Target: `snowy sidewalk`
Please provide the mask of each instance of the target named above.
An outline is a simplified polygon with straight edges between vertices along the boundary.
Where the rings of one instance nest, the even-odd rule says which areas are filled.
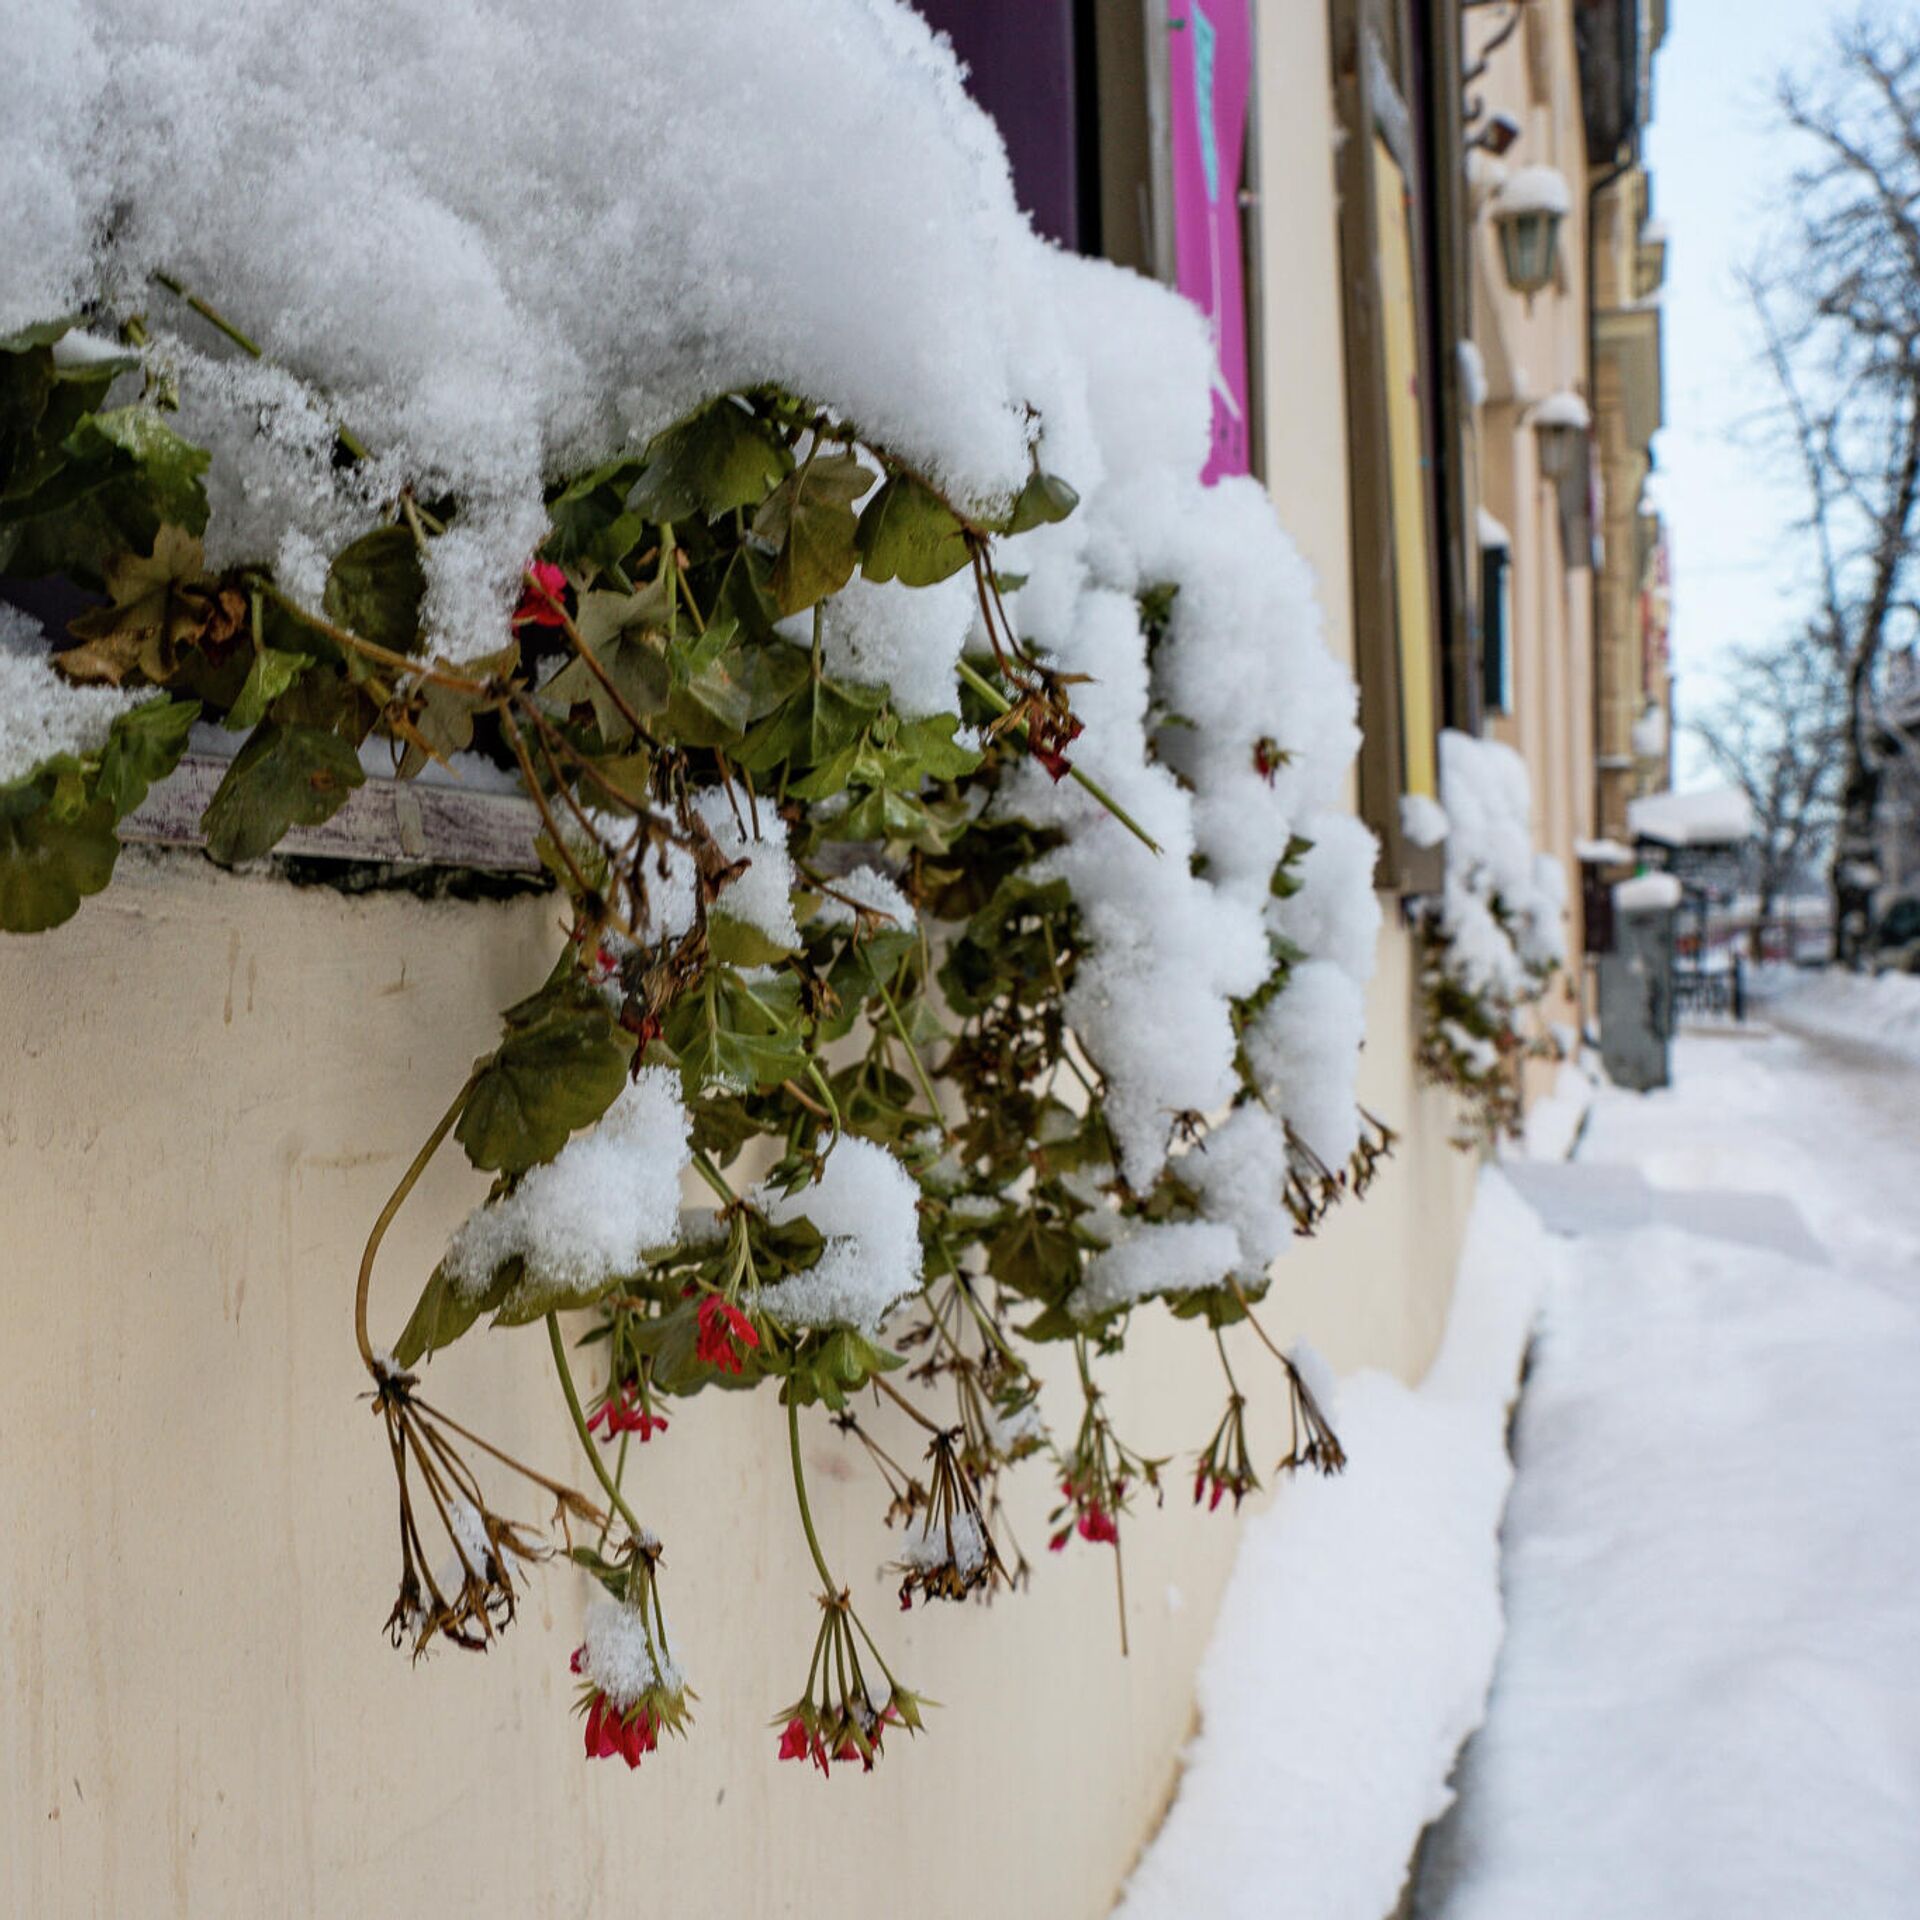
[[[1565,1272],[1549,1284],[1515,1436],[1517,1478],[1506,1513],[1503,1583],[1509,1622],[1486,1725],[1469,1746],[1458,1777],[1460,1802],[1428,1849],[1417,1910],[1428,1920],[1807,1920],[1920,1914],[1920,1063],[1797,1023],[1790,999],[1770,1039],[1683,1039],[1674,1090],[1645,1099],[1603,1092],[1579,1158],[1596,1169],[1589,1192],[1655,1190],[1643,1219],[1583,1219]],[[1807,1232],[1782,1225],[1790,1201]]]

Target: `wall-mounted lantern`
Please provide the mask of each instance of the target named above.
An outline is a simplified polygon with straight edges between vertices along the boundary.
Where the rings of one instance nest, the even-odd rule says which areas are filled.
[[[1556,274],[1560,226],[1572,206],[1567,180],[1556,168],[1537,166],[1516,170],[1501,185],[1491,205],[1508,285],[1529,299],[1552,283]]]
[[[1591,425],[1590,409],[1578,393],[1565,389],[1540,402],[1530,413],[1529,422],[1537,436],[1539,470],[1544,478],[1562,481],[1573,469],[1585,445]]]

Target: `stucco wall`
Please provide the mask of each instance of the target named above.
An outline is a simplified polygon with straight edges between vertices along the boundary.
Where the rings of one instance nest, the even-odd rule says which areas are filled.
[[[828,1430],[808,1442],[825,1541],[908,1681],[949,1704],[869,1778],[820,1779],[776,1762],[765,1718],[800,1688],[815,1618],[771,1394],[690,1404],[640,1463],[638,1504],[667,1543],[666,1599],[700,1703],[694,1736],[635,1776],[581,1759],[567,1667],[585,1595],[579,1577],[550,1568],[496,1653],[407,1662],[379,1632],[397,1575],[389,1470],[351,1344],[350,1288],[366,1226],[510,997],[541,975],[550,953],[552,910],[346,900],[173,861],[135,865],[61,933],[0,944],[0,1199],[4,1204],[0,1426],[0,1911],[10,1915],[579,1914],[621,1895],[690,1916],[811,1911],[823,1887],[846,1914],[1100,1913],[1168,1789],[1196,1662],[1234,1546],[1231,1517],[1196,1515],[1178,1494],[1126,1536],[1133,1658],[1118,1657],[1109,1554],[1040,1552],[1050,1489],[1038,1466],[1022,1475],[1015,1524],[1038,1569],[1033,1591],[992,1607],[892,1612],[876,1484]],[[1430,1355],[1442,1306],[1430,1279],[1461,1211],[1453,1166],[1414,1153],[1387,1175],[1377,1201],[1293,1256],[1271,1316],[1276,1332],[1308,1331],[1344,1367],[1370,1358],[1416,1374]],[[475,1334],[432,1366],[435,1399],[549,1470],[580,1477],[539,1330]],[[1151,1311],[1111,1385],[1122,1428],[1149,1451],[1183,1453],[1205,1440],[1219,1390],[1206,1338]],[[479,1181],[452,1155],[435,1167],[390,1238],[375,1296],[375,1328],[392,1329]],[[1395,1120],[1408,1114],[1387,1021],[1367,1096]],[[1259,1405],[1259,1452],[1278,1451],[1283,1399],[1271,1390]]]
[[[1106,1378],[1119,1428],[1145,1451],[1175,1455],[1167,1506],[1125,1534],[1131,1659],[1119,1657],[1110,1554],[1043,1551],[1052,1487],[1038,1462],[1014,1475],[1013,1522],[1037,1569],[1031,1592],[982,1607],[893,1612],[878,1481],[817,1421],[806,1448],[824,1544],[904,1679],[947,1705],[867,1779],[776,1765],[768,1716],[800,1689],[817,1617],[772,1393],[691,1403],[638,1462],[636,1504],[666,1542],[664,1598],[699,1704],[691,1739],[627,1771],[582,1760],[568,1667],[586,1583],[550,1568],[495,1653],[407,1662],[380,1633],[397,1577],[390,1470],[352,1346],[350,1292],[367,1225],[511,999],[543,975],[558,935],[552,905],[431,907],[220,876],[189,857],[135,863],[64,931],[0,946],[0,1915],[257,1916],[598,1913],[1092,1916],[1102,1913],[1174,1784],[1197,1663],[1235,1547],[1234,1519],[1188,1506],[1180,1473],[1218,1418],[1222,1386],[1207,1337],[1149,1308]],[[1334,647],[1352,657],[1325,24],[1317,8],[1261,4],[1266,441],[1279,508],[1320,573]],[[1361,1095],[1404,1139],[1372,1198],[1290,1254],[1264,1317],[1278,1338],[1310,1337],[1340,1369],[1374,1363],[1417,1378],[1437,1345],[1474,1170],[1447,1142],[1447,1107],[1412,1084],[1410,943],[1390,902]],[[476,1333],[432,1365],[434,1400],[551,1472],[583,1477],[540,1333]],[[388,1240],[375,1290],[375,1329],[391,1337],[454,1222],[483,1188],[452,1149],[430,1173]],[[1285,1401],[1277,1371],[1241,1332],[1233,1344],[1263,1462],[1282,1449]],[[1049,1355],[1050,1409],[1069,1424],[1078,1406],[1069,1364]]]

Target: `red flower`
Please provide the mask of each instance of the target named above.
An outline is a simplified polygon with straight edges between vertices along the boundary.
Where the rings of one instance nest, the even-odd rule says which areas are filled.
[[[667,1430],[669,1423],[666,1417],[652,1413],[641,1405],[634,1384],[629,1382],[623,1384],[617,1397],[610,1394],[588,1420],[589,1429],[610,1440],[618,1433],[636,1433],[644,1444],[654,1432]]]
[[[587,1758],[623,1757],[631,1770],[638,1767],[644,1754],[657,1750],[658,1725],[645,1707],[623,1716],[604,1693],[596,1692],[590,1704],[585,1730],[584,1744]]]
[[[743,1351],[759,1347],[759,1335],[746,1315],[731,1304],[715,1296],[707,1296],[698,1309],[697,1357],[720,1370],[735,1374],[743,1372]]]
[[[1095,1543],[1117,1544],[1119,1536],[1116,1524],[1112,1517],[1097,1502],[1090,1504],[1078,1519],[1077,1529],[1081,1537]]]
[[[804,1760],[808,1755],[809,1741],[804,1722],[797,1716],[789,1721],[783,1732],[778,1752],[778,1758],[783,1761],[797,1759]]]
[[[1263,736],[1255,744],[1253,751],[1253,764],[1256,771],[1270,786],[1274,785],[1279,771],[1290,757],[1270,736]]]
[[[534,561],[527,571],[531,577],[526,583],[511,622],[515,628],[529,625],[554,628],[562,626],[567,618],[563,602],[567,587],[565,574],[559,566],[546,561]]]

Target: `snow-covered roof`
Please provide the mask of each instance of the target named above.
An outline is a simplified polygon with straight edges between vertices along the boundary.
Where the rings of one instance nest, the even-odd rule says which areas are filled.
[[[1584,399],[1571,389],[1563,389],[1540,401],[1531,414],[1529,423],[1536,427],[1562,427],[1585,430],[1591,426],[1591,413]]]
[[[1512,543],[1508,529],[1497,518],[1481,507],[1477,511],[1476,520],[1478,544],[1484,549],[1490,548],[1509,549]]]
[[[1674,846],[1733,844],[1754,838],[1758,825],[1749,799],[1737,788],[1722,786],[1688,793],[1657,793],[1628,801],[1628,824],[1634,837]]]
[[[1571,210],[1571,191],[1565,176],[1557,169],[1547,166],[1532,166],[1510,172],[1499,188],[1495,203],[1496,213],[1538,212],[1565,215]]]

